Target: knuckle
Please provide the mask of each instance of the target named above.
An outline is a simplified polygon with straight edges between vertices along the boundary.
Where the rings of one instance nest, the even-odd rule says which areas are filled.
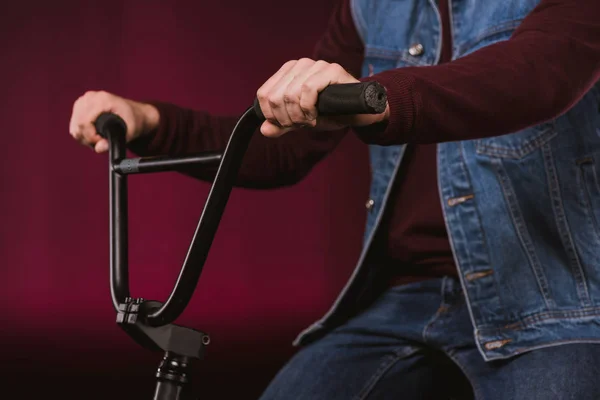
[[[323,60],[317,60],[315,64],[320,67],[324,67],[329,65],[329,63]]]
[[[308,93],[313,91],[313,89],[311,85],[309,83],[305,82],[300,86],[301,93]]]
[[[309,120],[312,113],[312,108],[309,104],[305,103],[301,103],[300,106],[301,109],[305,116],[309,117]]]
[[[335,72],[339,72],[344,70],[342,66],[341,65],[336,63],[333,63],[329,65],[329,67],[330,69]]]
[[[271,108],[276,109],[281,108],[282,103],[283,101],[282,96],[270,96],[268,99],[268,104],[269,104]]]
[[[99,98],[104,101],[108,101],[111,97],[111,94],[105,91],[99,91],[97,94],[98,98]]]
[[[300,125],[305,123],[306,119],[301,113],[294,113],[289,115],[292,123],[295,125]]]
[[[289,105],[293,104],[297,102],[297,97],[290,93],[286,93],[285,95],[284,93],[283,100],[282,98],[284,104]]]
[[[88,141],[87,140],[83,135],[76,135],[74,137],[76,141],[82,144],[84,144]]]
[[[305,64],[313,64],[315,61],[310,58],[306,57],[299,59],[298,63]]]
[[[312,111],[310,110],[303,110],[305,118],[304,119],[305,123],[312,124],[316,124],[316,118]]]
[[[297,62],[297,60],[291,60],[287,61],[284,65],[284,67],[290,67],[296,64]]]
[[[268,94],[267,90],[262,88],[260,88],[257,92],[256,94],[259,101],[263,101],[267,100]]]

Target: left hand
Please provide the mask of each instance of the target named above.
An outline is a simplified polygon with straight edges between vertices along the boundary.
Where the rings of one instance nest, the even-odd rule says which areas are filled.
[[[288,61],[270,78],[257,90],[257,97],[266,120],[260,127],[262,135],[270,137],[277,137],[295,129],[309,127],[321,130],[334,130],[349,126],[365,126],[380,122],[389,117],[389,105],[383,114],[364,114],[335,117],[319,117],[316,107],[318,93],[330,85],[335,84],[356,83],[360,82],[339,65],[305,58],[304,59]]]

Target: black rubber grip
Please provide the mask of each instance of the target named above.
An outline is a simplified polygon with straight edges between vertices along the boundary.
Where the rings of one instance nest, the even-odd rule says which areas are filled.
[[[373,81],[348,84],[337,84],[331,85],[326,88],[319,94],[316,106],[319,114],[325,116],[364,114],[378,114],[384,112],[387,104],[387,98],[385,88],[377,82]],[[255,98],[254,105],[254,110],[260,121],[265,119],[259,104],[258,99]]]
[[[125,136],[127,131],[127,126],[123,119],[117,115],[113,113],[101,113],[98,117],[94,123],[96,130],[100,136],[106,139],[109,135],[111,133]]]

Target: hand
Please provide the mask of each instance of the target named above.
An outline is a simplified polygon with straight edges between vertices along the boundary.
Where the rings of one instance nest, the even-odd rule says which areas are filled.
[[[117,114],[123,119],[127,126],[126,141],[129,142],[152,130],[158,125],[159,115],[158,111],[154,106],[129,100],[103,91],[89,91],[76,100],[73,107],[69,130],[74,139],[84,145],[91,147],[98,153],[102,153],[108,151],[108,142],[96,132],[94,122],[99,115],[104,112],[111,112]]]
[[[389,117],[389,110],[386,106],[385,113],[373,115],[363,114],[350,116],[330,117],[319,117],[316,107],[318,93],[331,84],[357,83],[359,81],[337,64],[333,64],[323,61],[316,61],[306,58],[298,60],[288,61],[270,78],[257,90],[257,97],[266,120],[260,128],[262,134],[269,137],[278,137],[292,130],[305,127],[309,127],[321,130],[334,130],[349,126],[365,126],[380,122]]]

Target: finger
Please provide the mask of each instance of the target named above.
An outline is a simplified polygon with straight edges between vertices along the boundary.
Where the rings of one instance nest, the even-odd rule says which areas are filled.
[[[301,88],[300,102],[300,106],[304,111],[311,115],[317,115],[316,104],[317,104],[318,94],[330,85],[340,83],[347,83],[339,81],[349,75],[339,64],[329,64],[308,77],[305,81]]]
[[[267,119],[273,119],[273,114],[271,111],[268,100],[268,96],[271,90],[288,71],[291,70],[297,61],[296,60],[292,60],[287,62],[272,76],[258,89],[257,94],[257,98],[263,114]]]
[[[275,138],[281,136],[286,133],[294,129],[295,128],[284,128],[279,126],[275,124],[270,121],[266,120],[262,124],[260,129],[262,134],[267,137]]]
[[[301,59],[284,75],[280,79],[271,89],[268,98],[273,118],[271,122],[284,128],[290,128],[294,126],[292,119],[288,113],[288,108],[294,109],[295,108],[299,109],[299,96],[290,93],[290,88],[297,79],[298,75],[305,74],[316,62],[307,58]]]
[[[81,133],[82,143],[95,146],[102,138],[97,132],[95,126],[91,121],[95,119],[86,118],[85,121],[87,122],[79,124],[79,130]]]
[[[273,117],[268,119],[270,122],[283,128],[287,128],[292,127],[293,123],[287,112],[286,106],[286,102],[292,101],[294,100],[286,96],[286,92],[288,87],[295,77],[291,70],[288,74],[284,75],[272,90],[268,97],[268,104]]]
[[[308,78],[328,67],[329,63],[322,61],[317,61],[311,66],[298,74],[288,87],[287,94],[288,97],[294,99],[294,101],[287,101],[286,106],[287,112],[294,125],[313,126],[316,124],[317,111],[314,103],[311,108],[303,108],[301,102],[302,88]]]
[[[107,151],[108,149],[108,142],[107,140],[102,138],[102,139],[97,142],[94,147],[95,152],[98,153],[103,153]]]
[[[88,92],[74,103],[72,116],[70,122],[70,134],[81,144],[93,147],[101,138],[97,133],[93,124],[96,116],[92,114],[91,108],[89,104],[92,98],[97,98],[97,94],[94,92]]]
[[[79,122],[81,119],[80,115],[83,107],[83,102],[84,100],[82,95],[74,103],[71,118],[69,124],[69,132],[74,139],[83,144],[83,133],[79,126]]]

